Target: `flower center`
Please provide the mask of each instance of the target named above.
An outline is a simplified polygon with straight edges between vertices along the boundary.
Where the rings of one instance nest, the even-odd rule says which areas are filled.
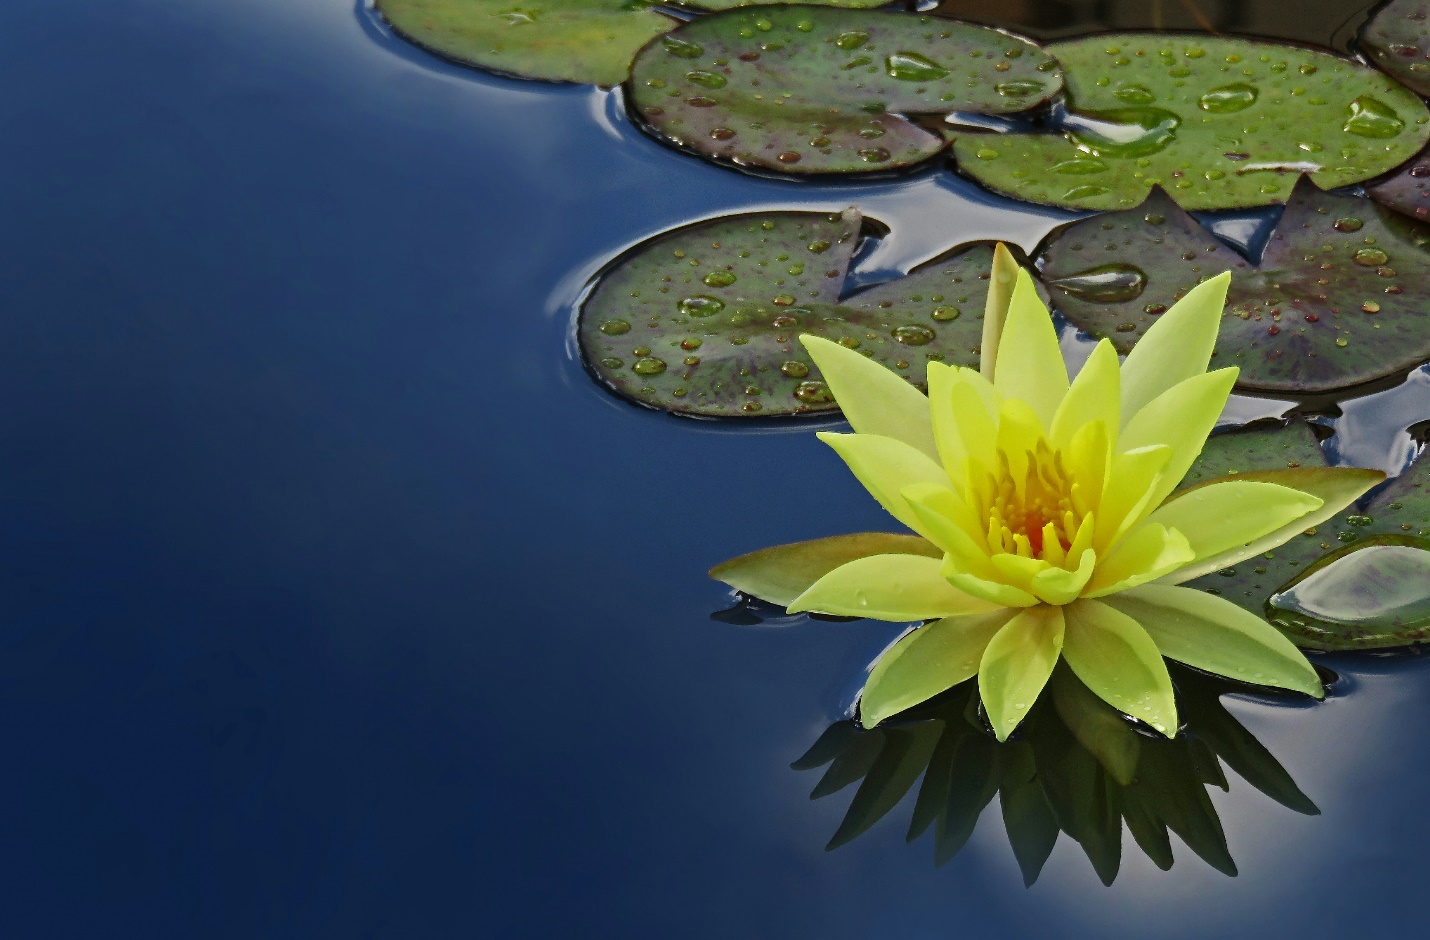
[[[1035,449],[1014,457],[1000,451],[998,471],[991,475],[985,492],[992,494],[986,512],[989,521],[988,538],[990,550],[1061,563],[1074,540],[1082,515],[1074,504],[1074,483],[1059,455],[1043,441],[1039,441]]]

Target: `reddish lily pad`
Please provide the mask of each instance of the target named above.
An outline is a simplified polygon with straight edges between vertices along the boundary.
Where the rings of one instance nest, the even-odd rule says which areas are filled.
[[[887,11],[864,12],[790,5],[731,10],[696,19],[645,47],[633,65],[628,101],[643,127],[659,138],[716,161],[792,174],[865,173],[918,164],[944,151],[950,136],[944,128],[926,129],[908,115],[941,117],[957,111],[995,115],[1021,112],[1048,101],[1062,86],[1056,63],[1033,43],[991,28],[913,14]]]
[[[843,213],[771,212],[722,218],[664,233],[634,248],[601,278],[582,308],[577,331],[582,353],[594,375],[611,390],[638,403],[682,415],[713,417],[789,415],[834,410],[837,406],[797,337],[809,332],[857,349],[922,387],[929,360],[968,366],[977,364],[992,247],[988,242],[965,245],[912,271],[908,276],[841,299],[841,293],[864,220],[855,209]]]
[[[1366,195],[1378,203],[1416,220],[1430,221],[1430,148],[1426,149],[1405,165],[1381,180],[1366,186]]]
[[[1068,111],[1048,129],[991,137],[965,136],[954,144],[960,171],[1013,198],[1079,209],[1126,209],[1141,203],[1154,185],[1164,185],[1178,204],[1188,209],[1220,209],[1281,203],[1290,195],[1295,173],[1309,173],[1318,185],[1328,189],[1372,179],[1409,159],[1430,139],[1430,114],[1421,100],[1389,78],[1357,62],[1330,54],[1281,44],[1205,36],[1127,33],[1089,37],[1047,46],[1066,71]]]
[[[1086,219],[1056,231],[1038,255],[1041,272],[1058,308],[1082,330],[1110,338],[1125,353],[1165,309],[1195,284],[1227,269],[1234,272],[1213,367],[1239,366],[1239,388],[1302,396],[1351,387],[1407,370],[1430,358],[1430,230],[1360,198],[1327,194],[1304,180],[1293,194],[1257,266],[1252,265],[1205,230],[1161,192],[1155,192],[1140,208]]]
[[[1398,612],[1367,611],[1365,616],[1336,622],[1314,616],[1293,600],[1272,601],[1311,573],[1333,563],[1354,566],[1358,578],[1341,577],[1344,584],[1360,579],[1373,586],[1380,571],[1405,569],[1401,557],[1357,555],[1358,549],[1389,545],[1405,548],[1430,548],[1430,460],[1420,459],[1364,506],[1346,510],[1258,558],[1193,581],[1187,585],[1215,593],[1272,622],[1294,642],[1307,649],[1336,650],[1398,647],[1430,639],[1430,625],[1414,618],[1418,609],[1401,593]],[[1234,471],[1241,473],[1298,466],[1325,466],[1325,461],[1308,425],[1298,421],[1282,427],[1253,427],[1213,436],[1186,481],[1190,485]]]
[[[1361,36],[1360,45],[1377,66],[1417,93],[1430,96],[1430,0],[1395,0],[1383,8],[1366,26]]]

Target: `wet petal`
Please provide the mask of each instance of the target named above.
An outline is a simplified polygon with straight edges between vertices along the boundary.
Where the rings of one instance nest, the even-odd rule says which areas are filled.
[[[1287,526],[1319,508],[1323,501],[1314,495],[1272,483],[1249,480],[1238,477],[1200,486],[1173,497],[1149,515],[1146,521],[1177,529],[1188,541],[1198,560],[1244,547],[1260,537]]]
[[[916,554],[938,559],[943,557],[943,550],[920,536],[894,533],[857,533],[777,546],[739,556],[710,569],[710,576],[748,595],[785,607],[823,576],[849,561],[880,554]]]
[[[943,577],[959,589],[968,594],[1002,606],[1022,608],[1036,605],[1040,602],[1035,596],[1014,586],[990,577],[982,577],[963,568],[951,554],[945,557],[941,572]]]
[[[1289,689],[1322,698],[1325,691],[1313,667],[1291,641],[1262,619],[1227,600],[1194,589],[1163,585],[1145,585],[1107,599],[1107,603],[1134,618],[1152,638],[1164,656],[1194,667],[1240,681]]]
[[[1305,467],[1280,470],[1239,473],[1234,479],[1241,481],[1257,481],[1289,487],[1319,498],[1323,501],[1319,508],[1242,546],[1236,547],[1201,559],[1167,576],[1164,581],[1171,584],[1179,584],[1233,565],[1271,550],[1308,528],[1319,525],[1352,504],[1371,488],[1384,480],[1385,476],[1381,471],[1356,468]],[[1227,477],[1200,485],[1205,486],[1222,483]],[[1185,497],[1177,494],[1166,506]],[[1186,491],[1185,496],[1195,493],[1198,487]]]
[[[877,661],[864,688],[860,702],[860,721],[866,727],[873,727],[888,717],[922,702],[976,675],[983,655],[993,636],[1017,614],[1016,610],[1000,609],[991,613],[945,618],[916,629],[905,635]]]
[[[903,622],[990,611],[995,605],[967,595],[950,585],[940,574],[940,560],[914,555],[878,555],[849,562],[826,574],[788,606],[789,613],[811,611],[840,616],[847,616]]]
[[[1144,721],[1168,737],[1176,736],[1178,724],[1173,687],[1161,653],[1153,640],[1136,620],[1116,608],[1095,600],[1081,600],[1065,608],[1066,627],[1062,653],[1071,668],[1087,687],[1116,709]]]
[[[984,707],[999,740],[1005,740],[1028,713],[1047,681],[1059,657],[1063,643],[1064,627],[1062,607],[1040,605],[1020,612],[998,631],[987,646],[978,671],[979,688]]]

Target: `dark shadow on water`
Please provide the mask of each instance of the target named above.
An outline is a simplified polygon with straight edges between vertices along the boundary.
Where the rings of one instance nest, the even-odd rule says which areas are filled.
[[[810,798],[819,799],[858,783],[845,817],[826,847],[835,850],[885,818],[919,783],[906,836],[911,843],[932,829],[935,865],[945,864],[965,846],[984,810],[998,797],[1002,821],[1026,885],[1034,884],[1062,833],[1078,844],[1105,885],[1112,885],[1121,866],[1124,824],[1137,847],[1164,871],[1175,864],[1169,833],[1174,833],[1206,864],[1231,877],[1238,873],[1208,788],[1230,789],[1223,764],[1263,794],[1296,812],[1316,816],[1320,812],[1266,747],[1222,706],[1220,696],[1246,688],[1171,664],[1182,725],[1177,738],[1169,740],[1112,709],[1089,691],[1063,664],[1012,740],[997,743],[982,712],[975,681],[970,680],[869,730],[850,719],[832,724],[792,767],[798,771],[827,767]]]

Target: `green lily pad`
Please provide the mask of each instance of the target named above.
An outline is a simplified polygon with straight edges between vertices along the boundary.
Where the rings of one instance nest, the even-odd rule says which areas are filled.
[[[1421,458],[1362,508],[1352,507],[1258,558],[1193,581],[1188,586],[1211,591],[1269,620],[1301,647],[1328,650],[1398,647],[1430,639],[1430,597],[1422,579],[1399,579],[1395,593],[1378,586],[1387,573],[1408,571],[1406,549],[1430,549],[1430,460]],[[1253,427],[1213,436],[1188,477],[1188,486],[1227,473],[1326,465],[1310,429],[1304,422],[1294,422],[1282,428]],[[1326,584],[1334,582],[1339,593],[1351,596],[1346,586],[1360,581],[1379,601],[1360,605],[1360,613],[1351,617],[1339,606],[1343,619],[1336,621],[1327,616]],[[1338,579],[1322,578],[1295,596],[1272,600],[1309,575],[1334,563],[1341,566]],[[1400,552],[1359,554],[1360,550],[1386,545],[1400,547]]]
[[[1023,111],[1048,101],[1062,86],[1056,62],[1030,42],[990,28],[901,12],[865,12],[785,5],[730,11],[696,19],[646,47],[634,62],[628,102],[647,130],[679,147],[722,162],[797,175],[881,171],[922,162],[945,150],[950,136],[945,128],[925,129],[907,115],[942,117],[956,111],[997,115]]]
[[[1302,396],[1350,387],[1405,371],[1430,357],[1430,230],[1361,198],[1326,194],[1304,180],[1295,190],[1257,266],[1253,266],[1203,228],[1159,191],[1138,208],[1079,221],[1056,232],[1039,252],[1040,272],[1058,307],[1079,329],[1112,339],[1120,351],[1127,352],[1161,312],[1199,281],[1229,269],[1234,273],[1213,367],[1239,366],[1238,388]]]
[[[1378,203],[1416,220],[1430,220],[1430,149],[1426,149],[1391,175],[1365,187],[1367,196]]]
[[[1416,153],[1430,137],[1430,114],[1421,100],[1376,70],[1331,54],[1286,45],[1227,38],[1126,33],[1092,37],[1048,45],[1066,70],[1068,114],[1058,130],[960,138],[955,145],[959,169],[992,189],[1023,200],[1081,209],[1125,209],[1138,205],[1160,183],[1184,209],[1216,209],[1265,205],[1285,201],[1298,173],[1307,173],[1326,190],[1367,180],[1396,167]]]
[[[680,22],[637,0],[396,0],[377,0],[377,8],[398,35],[440,57],[491,71],[538,80],[616,85],[626,79],[634,55],[651,39],[674,28]]]
[[[992,247],[988,242],[965,245],[912,271],[908,276],[842,299],[841,292],[864,221],[856,209],[842,213],[772,212],[721,218],[662,234],[636,247],[601,278],[582,308],[577,331],[582,354],[593,373],[606,387],[635,402],[678,414],[712,417],[789,415],[834,410],[837,406],[797,337],[809,332],[857,349],[921,386],[931,359],[969,367],[977,363]]]
[[[1409,88],[1423,95],[1430,95],[1430,21],[1430,0],[1395,0],[1383,8],[1364,28],[1359,44],[1375,64]]]

